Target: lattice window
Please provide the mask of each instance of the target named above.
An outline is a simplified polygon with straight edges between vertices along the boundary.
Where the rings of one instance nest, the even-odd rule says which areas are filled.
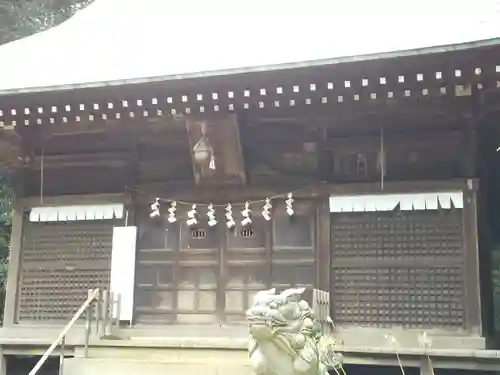
[[[70,319],[87,297],[88,290],[94,288],[107,288],[109,284],[112,243],[112,228],[118,223],[111,221],[99,221],[44,223],[33,223],[26,220],[24,227],[24,239],[21,251],[20,293],[18,304],[17,318],[20,322],[29,320],[48,321],[66,321]]]
[[[400,326],[416,328],[436,327],[449,328],[462,328],[465,324],[464,270],[462,264],[463,254],[461,209],[441,211],[346,213],[332,215],[331,244],[332,248],[331,293],[334,320],[339,324],[350,324],[376,326]]]
[[[243,238],[250,238],[254,237],[254,233],[253,229],[249,228],[247,228],[240,230],[240,236]]]
[[[335,321],[339,324],[353,324],[388,327],[396,325],[411,328],[449,327],[454,328],[463,327],[465,316],[461,278],[462,272],[461,267],[453,267],[379,267],[375,268],[355,267],[334,267],[332,275],[334,309]]]
[[[206,238],[207,232],[206,234],[206,230],[202,229],[191,229],[191,238],[196,240],[197,239],[202,239]]]

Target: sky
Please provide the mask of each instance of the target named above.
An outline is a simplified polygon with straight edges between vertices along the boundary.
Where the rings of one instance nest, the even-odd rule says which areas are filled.
[[[500,0],[461,1],[445,0],[422,0],[413,2],[397,0],[307,0],[254,0],[250,2],[222,0],[184,0],[175,2],[162,0],[96,0],[62,25],[0,47],[0,90],[40,87],[131,79],[269,65],[360,55],[459,43],[500,37]]]

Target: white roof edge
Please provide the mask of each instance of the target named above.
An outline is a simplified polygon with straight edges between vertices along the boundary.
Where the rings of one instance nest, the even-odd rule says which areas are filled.
[[[430,193],[416,193],[384,194],[352,195],[330,196],[329,200],[330,212],[334,213],[351,212],[377,212],[392,211],[399,205],[400,211],[428,210],[449,209],[456,208],[461,209],[464,207],[463,192],[458,189],[453,191],[446,191]]]
[[[112,204],[88,205],[55,206],[46,206],[32,207],[30,211],[29,218],[29,222],[59,222],[74,221],[97,220],[102,220],[123,219],[124,215],[124,203],[110,203]]]
[[[312,60],[306,61],[238,68],[176,74],[139,78],[82,83],[51,86],[27,87],[25,88],[0,90],[0,96],[19,94],[71,90],[89,88],[98,88],[134,84],[140,84],[167,81],[234,75],[248,73],[263,72],[331,65],[353,62],[358,62],[374,60],[395,58],[409,56],[427,55],[448,52],[461,51],[491,46],[500,46],[500,37],[494,38],[456,44],[443,45],[437,46],[368,54],[338,57],[327,59]]]

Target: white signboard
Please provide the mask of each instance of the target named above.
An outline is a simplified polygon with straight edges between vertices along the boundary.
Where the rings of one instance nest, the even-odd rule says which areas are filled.
[[[119,321],[132,321],[133,316],[134,300],[135,269],[136,259],[136,251],[137,227],[133,226],[125,227],[114,227],[113,230],[110,290],[116,296],[120,296],[120,312]],[[116,319],[116,307],[112,313]]]

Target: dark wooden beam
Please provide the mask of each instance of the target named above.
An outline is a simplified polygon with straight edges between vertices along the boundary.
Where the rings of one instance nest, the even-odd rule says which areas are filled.
[[[140,167],[140,156],[139,141],[137,136],[130,135],[129,140],[129,148],[130,146],[128,158],[126,166],[127,170],[128,179],[126,189],[135,189],[139,181]]]
[[[478,141],[477,134],[479,130],[477,122],[479,121],[476,117],[471,115],[466,118],[463,122],[462,133],[463,141],[462,145],[463,149],[462,157],[463,169],[466,176],[471,178],[477,176],[478,174],[476,170],[477,156],[477,147]]]
[[[35,170],[40,170],[42,167],[50,169],[55,168],[61,169],[62,168],[99,167],[122,167],[127,164],[129,157],[128,152],[100,152],[102,153],[82,154],[50,155],[39,156],[35,156],[30,165],[30,169]]]
[[[242,187],[234,186],[214,187],[209,186],[197,187],[192,183],[169,182],[138,185],[137,190],[143,198],[147,200],[157,196],[167,199],[200,202],[211,202],[221,204],[236,200],[241,202],[247,199],[261,199],[277,195],[284,196],[291,190],[296,198],[327,197],[331,195],[391,194],[402,193],[437,192],[455,190],[470,190],[466,179],[460,179],[441,181],[434,180],[424,181],[388,181],[383,185],[385,189],[381,190],[380,182],[372,182],[333,184],[309,180],[291,180],[282,179],[271,184],[253,185]]]

